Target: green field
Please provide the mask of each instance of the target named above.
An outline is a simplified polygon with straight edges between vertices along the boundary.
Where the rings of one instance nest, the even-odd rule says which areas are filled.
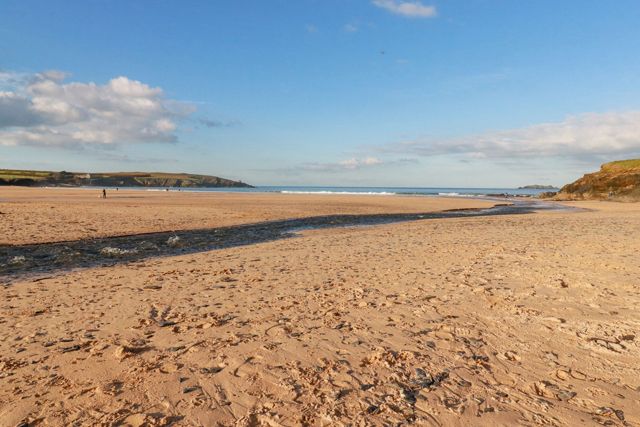
[[[610,162],[602,165],[602,170],[623,170],[640,168],[640,159],[631,159],[627,160],[623,160]]]
[[[52,172],[41,171],[23,170],[18,170],[0,169],[0,179],[10,180],[13,179],[32,179],[36,181],[43,180],[51,176]]]
[[[64,172],[0,169],[0,185],[45,186],[97,186],[132,187],[251,187],[244,183],[214,176],[180,173],[150,172],[124,172],[106,173]]]

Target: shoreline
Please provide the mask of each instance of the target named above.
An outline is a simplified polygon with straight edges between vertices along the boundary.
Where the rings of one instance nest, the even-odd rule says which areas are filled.
[[[103,188],[114,192],[119,190],[130,191],[205,193],[269,194],[273,193],[282,194],[323,195],[379,195],[447,197],[494,197],[498,196],[515,197],[534,197],[544,190],[517,187],[513,188],[451,187],[384,187],[332,186],[264,186],[242,187],[122,187],[97,186],[0,186],[0,188],[45,189],[52,189],[101,191]]]
[[[99,192],[71,189],[29,189],[0,187],[0,244],[16,244],[39,243],[108,237],[118,235],[187,230],[195,228],[210,228],[268,221],[337,214],[383,214],[418,213],[463,208],[484,208],[493,206],[495,202],[473,198],[395,197],[298,194],[207,192],[164,192],[121,190],[110,195],[105,199],[98,198]]]

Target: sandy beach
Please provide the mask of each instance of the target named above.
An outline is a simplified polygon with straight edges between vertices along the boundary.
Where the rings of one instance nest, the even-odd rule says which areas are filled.
[[[42,189],[11,187],[0,188],[1,217],[0,228],[0,244],[16,244],[39,243],[163,231],[198,229],[227,226],[273,220],[332,214],[354,214],[426,212],[458,208],[479,208],[491,206],[490,202],[449,198],[399,197],[368,195],[353,197],[325,195],[262,193],[242,194],[226,192],[212,193],[149,191],[143,189],[110,191],[106,200],[100,199],[101,189],[82,189],[56,188]]]
[[[495,217],[433,219],[367,227],[334,228],[303,231],[294,238],[220,250],[55,273],[36,280],[25,278],[0,288],[0,426],[35,425],[213,426],[467,425],[640,425],[640,293],[640,205],[603,202],[573,202],[565,204],[587,209]],[[98,190],[0,188],[0,245],[50,242],[161,231],[200,229],[314,215],[419,212],[491,206],[494,202],[468,199],[387,196],[348,196],[120,191],[101,201]]]

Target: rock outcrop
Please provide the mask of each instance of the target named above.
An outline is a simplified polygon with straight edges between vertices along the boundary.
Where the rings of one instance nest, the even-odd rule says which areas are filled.
[[[552,185],[543,185],[535,184],[533,185],[529,185],[518,187],[518,189],[524,189],[543,190],[553,190],[558,188]]]
[[[583,177],[572,183],[564,186],[554,198],[558,200],[605,200],[628,201],[640,201],[640,159],[632,159],[611,162],[602,165],[600,171],[584,175]]]

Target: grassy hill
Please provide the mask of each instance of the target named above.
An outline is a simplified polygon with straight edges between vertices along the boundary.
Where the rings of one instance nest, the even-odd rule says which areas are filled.
[[[600,171],[584,175],[583,177],[572,183],[564,186],[556,196],[555,198],[561,200],[586,200],[590,199],[601,200],[640,201],[640,159],[631,159],[607,163],[602,165]]]
[[[242,182],[230,180],[214,176],[178,173],[136,172],[96,173],[59,172],[45,171],[16,170],[0,169],[0,185],[35,186],[70,186],[131,187],[174,187],[197,188],[230,187],[252,187]]]

